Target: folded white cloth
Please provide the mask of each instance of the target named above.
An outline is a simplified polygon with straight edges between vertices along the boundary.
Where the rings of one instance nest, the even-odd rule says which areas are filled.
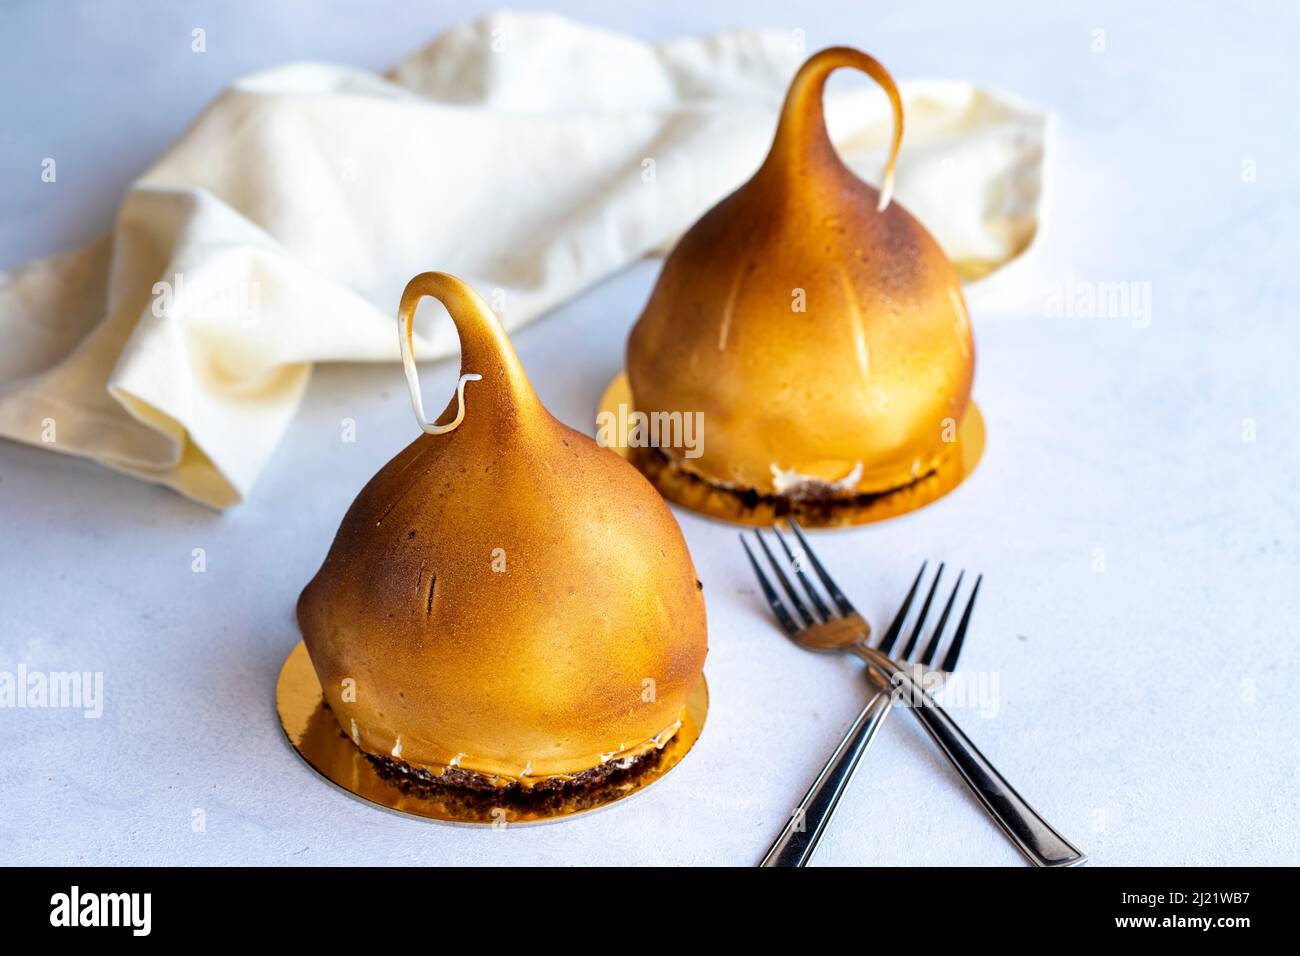
[[[807,53],[787,33],[745,32],[652,45],[552,16],[500,14],[452,29],[384,77],[342,66],[302,62],[244,78],[225,91],[125,195],[112,233],[77,251],[23,266],[0,278],[0,435],[91,458],[221,508],[245,496],[293,416],[315,362],[397,360],[396,305],[409,277],[430,268],[457,274],[479,289],[512,330],[640,256],[667,246],[707,208],[746,179],[766,153],[787,83]],[[1047,116],[1032,108],[960,82],[902,83],[907,122],[895,197],[925,222],[960,268],[973,277],[1021,254],[1039,228]],[[891,122],[884,97],[864,77],[859,87],[827,96],[828,123],[843,156],[866,179],[878,178]],[[422,359],[455,353],[451,323],[439,323],[415,344]]]

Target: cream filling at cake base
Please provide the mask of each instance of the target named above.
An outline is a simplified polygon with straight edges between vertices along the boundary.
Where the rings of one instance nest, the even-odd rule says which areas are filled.
[[[831,481],[801,474],[796,469],[783,469],[779,464],[773,463],[769,465],[773,478],[773,491],[767,491],[751,486],[718,478],[704,473],[683,460],[665,453],[664,457],[670,468],[717,488],[739,494],[753,493],[766,497],[803,498],[854,497],[861,493],[857,487],[863,474],[864,467],[861,461],[856,462],[850,472],[841,479]]]
[[[863,463],[858,461],[850,472],[843,478],[833,481],[802,475],[794,469],[784,470],[774,463],[769,466],[773,476],[773,483],[776,494],[792,497],[798,497],[810,495],[821,496],[828,494],[855,492],[863,472]]]
[[[484,769],[484,765],[465,752],[458,752],[445,763],[422,760],[403,755],[403,739],[400,733],[391,736],[387,734],[373,735],[367,741],[365,729],[359,727],[355,718],[349,718],[349,735],[355,745],[364,752],[378,756],[388,755],[402,761],[416,770],[425,770],[437,778],[453,769],[476,774],[493,785],[502,788],[517,785],[525,789],[530,789],[544,782],[574,780],[584,773],[613,764],[616,769],[627,769],[640,757],[653,750],[660,750],[669,743],[681,728],[683,721],[680,717],[657,734],[635,746],[620,745],[619,749],[594,755],[587,760],[573,761],[581,766],[571,772],[534,773],[533,761],[529,760],[516,774]],[[384,744],[378,747],[369,745],[376,739],[385,741],[392,739],[391,746]]]
[[[725,480],[705,473],[683,460],[660,450],[670,469],[705,483],[718,489],[739,494],[755,494],[765,498],[841,500],[851,500],[864,495],[873,496],[889,494],[917,481],[938,469],[946,459],[946,455],[938,456],[927,469],[919,458],[914,460],[911,467],[911,483],[880,490],[863,490],[858,487],[864,470],[864,463],[858,460],[843,478],[832,481],[802,474],[795,469],[785,469],[775,462],[769,465],[773,478],[773,490],[769,491],[752,486]]]

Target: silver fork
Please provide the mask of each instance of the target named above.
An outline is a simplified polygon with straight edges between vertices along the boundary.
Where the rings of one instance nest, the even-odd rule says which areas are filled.
[[[793,816],[785,830],[793,832],[784,849],[775,844],[764,865],[802,865],[808,858],[853,771],[898,695],[905,698],[912,712],[1010,840],[1037,866],[1071,866],[1084,862],[1087,857],[1046,822],[996,770],[925,689],[927,669],[934,658],[957,593],[956,587],[920,660],[917,675],[890,656],[926,569],[923,565],[893,623],[876,648],[867,643],[871,629],[828,574],[794,521],[788,522],[829,598],[829,604],[804,572],[803,563],[776,527],[774,532],[808,601],[803,601],[759,531],[755,536],[800,621],[792,614],[763,571],[743,535],[741,540],[770,608],[780,625],[797,644],[810,650],[854,653],[868,663],[867,675],[879,692],[863,711],[807,795],[804,817]],[[978,580],[940,670],[951,671],[961,650],[979,585]],[[918,644],[943,568],[929,588],[920,616],[900,655],[904,663]]]
[[[879,689],[859,714],[769,850],[760,865],[767,867],[802,867],[808,863],[859,761],[868,749],[902,687],[896,687],[892,693]],[[938,670],[930,670],[965,575],[961,572],[938,623],[915,665],[926,686],[955,670],[982,578],[974,586],[947,654]],[[836,588],[830,597],[844,616],[833,620],[844,624],[815,623],[773,556],[760,533],[757,537],[779,582],[786,591],[797,614],[805,621],[804,631],[815,628],[841,635],[848,641],[860,641],[867,624]],[[927,566],[925,562],[878,648],[888,652],[900,635]],[[941,564],[899,660],[908,661],[917,647],[943,571]],[[827,634],[813,631],[820,636],[816,649],[834,651],[836,647],[825,647]],[[772,610],[786,610],[778,599]],[[758,566],[745,543],[752,564]]]

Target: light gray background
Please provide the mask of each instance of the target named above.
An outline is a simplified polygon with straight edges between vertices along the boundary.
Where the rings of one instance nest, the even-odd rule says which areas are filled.
[[[545,6],[652,39],[751,25],[805,29],[810,47],[849,42],[871,50],[900,77],[963,77],[1018,93],[1060,113],[1049,230],[1029,258],[969,293],[980,352],[975,391],[990,428],[986,460],[950,498],[907,518],[816,539],[861,608],[883,624],[923,557],[987,574],[964,666],[998,679],[997,717],[958,710],[957,718],[1030,800],[1099,863],[1299,863],[1296,647],[1300,292],[1296,105],[1300,20],[1277,5],[908,3],[716,4],[551,3]],[[731,528],[679,513],[709,599],[712,712],[697,750],[674,773],[632,802],[563,825],[501,831],[448,828],[377,812],[324,784],[286,748],[271,707],[275,673],[297,637],[291,609],[359,486],[416,433],[398,366],[320,368],[298,419],[247,503],[219,516],[168,491],[36,448],[0,442],[0,669],[104,671],[108,703],[99,721],[64,710],[0,710],[0,863],[754,863],[864,698],[854,663],[807,655],[785,644],[766,620]],[[381,69],[489,3],[189,3],[9,2],[0,11],[0,269],[86,241],[110,225],[119,193],[231,78],[293,58],[316,58]],[[817,855],[818,864],[1021,863],[905,713],[883,731]],[[645,261],[522,331],[515,342],[542,398],[562,420],[585,429],[659,266]],[[1068,281],[1151,283],[1152,317],[1048,318],[1044,301]],[[454,363],[426,369],[425,393],[451,392]],[[58,185],[40,183],[40,160],[58,158]],[[358,420],[357,444],[339,442],[342,417]],[[192,27],[207,29],[207,54],[189,52]],[[192,548],[207,549],[208,573],[191,573]],[[206,812],[207,832],[192,832],[193,810]],[[1106,52],[1093,52],[1095,29],[1105,29]]]

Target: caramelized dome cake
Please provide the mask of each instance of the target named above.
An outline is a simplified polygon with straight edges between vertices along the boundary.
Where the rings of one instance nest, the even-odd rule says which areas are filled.
[[[770,153],[754,178],[703,216],[676,245],[627,344],[627,370],[635,409],[646,414],[703,412],[703,452],[693,459],[662,447],[670,465],[720,488],[762,498],[855,500],[900,489],[935,471],[950,453],[969,400],[975,363],[972,331],[958,278],[947,257],[923,226],[891,198],[894,165],[903,131],[902,103],[892,78],[877,61],[856,49],[832,48],[810,57],[792,81]],[[841,162],[826,133],[821,100],[827,76],[842,65],[856,67],[880,82],[893,106],[894,136],[881,192],[863,182]]]
[[[598,779],[657,751],[680,727],[687,695],[699,685],[707,649],[704,599],[680,529],[656,491],[622,458],[554,419],[538,400],[499,321],[473,289],[450,275],[426,272],[409,282],[401,301],[403,355],[417,415],[425,432],[379,471],[349,507],[323,565],[298,602],[298,622],[327,702],[344,733],[392,773],[464,786],[530,789]],[[436,425],[425,422],[411,351],[411,327],[416,306],[426,294],[442,301],[461,336],[462,374],[456,394]]]

